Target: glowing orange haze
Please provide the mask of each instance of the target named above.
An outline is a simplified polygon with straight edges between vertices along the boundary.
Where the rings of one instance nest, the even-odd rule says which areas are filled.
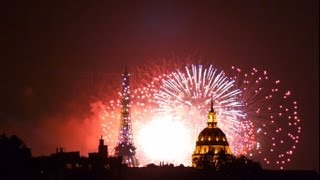
[[[48,155],[55,152],[57,147],[63,147],[65,151],[80,151],[82,156],[88,156],[88,152],[97,152],[98,141],[101,135],[101,125],[99,121],[99,112],[103,107],[101,102],[91,103],[91,108],[92,114],[90,117],[83,119],[79,119],[72,117],[53,117],[45,119],[42,121],[34,124],[17,123],[13,126],[14,125],[10,126],[7,132],[10,135],[15,134],[22,139],[23,142],[31,149],[33,156]]]

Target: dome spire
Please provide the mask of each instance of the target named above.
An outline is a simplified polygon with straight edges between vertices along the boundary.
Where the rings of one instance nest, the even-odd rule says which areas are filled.
[[[208,114],[208,119],[207,121],[208,127],[217,127],[217,120],[216,113],[213,107],[213,98],[211,98],[211,106],[210,106],[211,108]]]
[[[211,98],[211,110],[209,111],[214,112],[213,105],[213,98]]]

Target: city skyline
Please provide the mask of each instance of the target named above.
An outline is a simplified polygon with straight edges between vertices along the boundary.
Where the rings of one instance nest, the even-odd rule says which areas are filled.
[[[222,69],[235,65],[243,69],[255,67],[268,70],[293,92],[301,109],[302,133],[299,145],[290,169],[319,169],[319,82],[318,1],[309,1],[275,2],[264,1],[260,2],[204,2],[200,3],[192,2],[181,3],[177,2],[114,3],[102,2],[95,4],[54,3],[8,2],[1,8],[3,27],[1,30],[1,35],[4,40],[1,56],[1,75],[0,104],[1,132],[16,134],[23,139],[35,154],[45,154],[53,151],[56,147],[68,145],[67,149],[91,151],[96,147],[96,140],[101,134],[100,124],[96,122],[98,113],[103,108],[110,86],[119,86],[121,81],[118,77],[125,65],[135,68],[163,58],[180,60],[190,56],[193,61],[214,64]]]

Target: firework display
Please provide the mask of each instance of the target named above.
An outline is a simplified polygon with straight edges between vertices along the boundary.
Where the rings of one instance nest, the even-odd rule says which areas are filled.
[[[232,67],[230,75],[235,81],[237,86],[242,92],[237,99],[245,106],[242,107],[248,121],[250,121],[253,125],[251,130],[255,135],[255,142],[253,147],[244,152],[244,154],[260,161],[265,168],[273,168],[275,167],[283,169],[287,163],[291,161],[291,157],[299,142],[299,137],[301,132],[300,119],[298,115],[298,102],[294,99],[290,90],[284,89],[281,85],[280,80],[272,78],[267,71],[260,71],[256,68],[252,68],[251,71],[242,71],[240,68]]]
[[[148,82],[140,75],[131,88],[131,114],[134,143],[136,147],[136,156],[142,166],[151,163],[167,162],[168,163],[190,165],[192,154],[198,134],[205,126],[207,113],[209,109],[209,102],[213,98],[215,108],[218,113],[218,126],[225,132],[233,154],[238,155],[245,155],[261,163],[266,168],[283,168],[289,162],[299,140],[301,129],[299,125],[300,120],[298,116],[298,103],[292,99],[291,91],[281,89],[279,80],[273,80],[266,71],[259,71],[253,67],[251,72],[246,73],[238,68],[233,67],[225,72],[217,69],[212,65],[207,66],[197,65],[187,65],[187,66],[170,70],[166,66],[166,73],[155,74],[149,73]],[[114,148],[117,142],[120,124],[121,112],[121,92],[118,96],[106,103],[106,108],[101,117],[102,128],[104,133],[104,138],[109,147],[109,154],[114,154]]]
[[[219,126],[227,135],[231,147],[234,154],[237,155],[241,154],[248,149],[246,146],[251,143],[253,138],[254,138],[252,133],[249,134],[247,130],[250,123],[246,121],[244,113],[241,109],[242,104],[237,99],[241,91],[234,86],[235,81],[225,76],[225,72],[216,70],[211,64],[208,68],[203,68],[202,65],[191,65],[170,74],[166,77],[162,79],[162,83],[157,92],[154,93],[154,99],[158,107],[157,109],[159,113],[168,114],[180,121],[184,122],[189,128],[194,143],[199,133],[205,126],[207,118],[206,118],[211,98],[214,102],[214,109],[218,112]]]

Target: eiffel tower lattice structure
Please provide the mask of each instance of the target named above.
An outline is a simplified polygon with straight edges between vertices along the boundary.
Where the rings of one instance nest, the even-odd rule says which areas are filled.
[[[136,157],[135,158],[136,151],[136,147],[134,146],[131,120],[130,111],[130,88],[129,84],[130,76],[126,68],[124,73],[122,75],[122,105],[121,116],[120,129],[118,143],[116,147],[115,148],[115,155],[118,156],[122,156],[122,163],[127,165],[129,167],[137,167],[138,165],[138,161]]]

